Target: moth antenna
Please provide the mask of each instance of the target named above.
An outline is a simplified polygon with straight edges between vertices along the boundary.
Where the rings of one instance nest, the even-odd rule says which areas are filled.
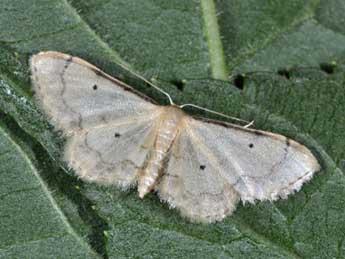
[[[222,116],[229,119],[241,122],[247,123],[248,124],[243,127],[247,128],[254,124],[254,121],[248,122],[250,121],[243,120],[235,117],[229,116],[225,114],[208,109],[194,104],[184,104],[179,106],[182,110],[185,107],[193,107],[198,109],[203,110],[207,112],[212,113],[217,115]]]
[[[252,121],[246,125],[242,127],[247,128],[248,128],[254,124],[254,120]]]
[[[168,99],[170,103],[170,105],[174,105],[174,103],[170,95],[162,89],[157,86],[142,76],[137,73],[133,71],[128,67],[125,65],[121,63],[116,62],[118,65],[133,75],[142,80],[146,83],[152,87],[165,95]]]

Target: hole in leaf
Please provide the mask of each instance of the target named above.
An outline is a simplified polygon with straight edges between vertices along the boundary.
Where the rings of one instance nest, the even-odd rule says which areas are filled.
[[[174,85],[175,85],[178,90],[183,91],[184,89],[184,85],[185,87],[186,81],[184,80],[171,80],[170,83]]]
[[[336,67],[336,63],[334,62],[332,63],[321,63],[320,65],[320,69],[326,73],[329,74],[333,74]]]
[[[280,69],[277,71],[278,75],[285,77],[286,79],[290,79],[291,75],[290,76],[290,71],[288,69],[282,68],[284,69]]]
[[[244,86],[245,79],[245,75],[241,74],[239,74],[235,76],[233,80],[233,83],[238,89],[243,90]]]

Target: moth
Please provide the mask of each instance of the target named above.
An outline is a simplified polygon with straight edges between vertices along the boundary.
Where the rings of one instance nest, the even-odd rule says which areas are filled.
[[[110,76],[82,59],[58,52],[49,51],[32,56],[30,64],[35,95],[37,101],[54,126],[65,133],[67,140],[63,158],[82,180],[126,188],[137,186],[140,199],[153,190],[157,192],[161,200],[167,202],[172,208],[176,208],[191,221],[209,223],[221,220],[234,212],[238,201],[251,202],[258,200],[275,200],[279,198],[286,198],[289,194],[299,190],[304,182],[310,179],[320,167],[315,157],[306,147],[282,135],[243,127],[225,122],[189,116],[178,106],[174,104],[163,106],[124,83]]]

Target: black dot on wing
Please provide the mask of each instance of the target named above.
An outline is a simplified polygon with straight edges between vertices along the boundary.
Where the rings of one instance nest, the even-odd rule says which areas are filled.
[[[97,90],[98,88],[98,87],[95,83],[92,88],[94,89],[92,90]]]
[[[254,146],[253,142],[252,144],[251,142],[248,146],[250,147],[248,148],[253,148]]]
[[[203,170],[207,167],[205,165],[200,165],[200,170]]]
[[[115,138],[119,138],[121,135],[121,134],[117,132],[114,134]]]

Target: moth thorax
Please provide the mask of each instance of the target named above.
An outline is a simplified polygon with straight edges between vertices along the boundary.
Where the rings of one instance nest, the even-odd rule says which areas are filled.
[[[178,134],[179,126],[185,115],[183,111],[178,107],[172,106],[168,106],[165,108],[166,112],[162,115],[161,120],[161,122],[158,129],[157,136],[155,144],[155,148],[156,150],[160,150],[164,152],[168,152],[169,149]]]

